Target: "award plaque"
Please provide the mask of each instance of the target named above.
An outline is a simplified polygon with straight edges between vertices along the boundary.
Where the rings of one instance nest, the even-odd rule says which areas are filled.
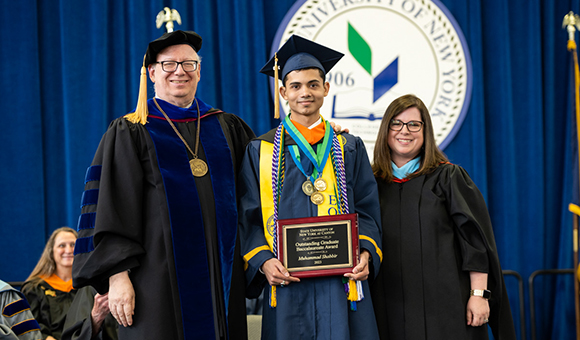
[[[358,263],[359,252],[358,231],[358,214],[349,214],[313,217],[309,218],[282,219],[277,221],[277,236],[278,258],[284,265],[293,277],[302,278],[341,275],[351,272]]]

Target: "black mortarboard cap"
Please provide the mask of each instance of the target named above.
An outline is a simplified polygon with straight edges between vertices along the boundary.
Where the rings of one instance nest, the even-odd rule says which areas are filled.
[[[156,61],[157,54],[165,48],[174,45],[185,44],[190,45],[197,53],[201,49],[202,41],[201,36],[196,33],[192,31],[184,31],[178,30],[172,32],[163,34],[162,36],[155,40],[150,42],[147,49],[145,57],[145,67]]]
[[[286,75],[291,71],[314,67],[321,69],[324,73],[328,73],[332,68],[344,55],[344,54],[309,40],[293,34],[278,51],[276,54],[280,71],[278,74],[280,80],[283,80]],[[275,77],[274,69],[275,61],[275,56],[259,71],[270,76]]]

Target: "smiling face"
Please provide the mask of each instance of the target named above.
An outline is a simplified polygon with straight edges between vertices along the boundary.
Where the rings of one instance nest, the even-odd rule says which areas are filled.
[[[167,47],[157,54],[157,62],[148,66],[149,74],[151,80],[154,84],[156,95],[160,98],[170,103],[180,107],[188,107],[193,102],[200,77],[200,68],[199,57],[193,48],[189,45],[182,44]],[[188,60],[193,60],[198,61],[197,70],[190,72],[184,72],[182,65],[178,65],[177,69],[173,72],[167,72],[163,71],[162,66],[159,62],[164,61],[172,61],[181,62]]]
[[[417,132],[410,132],[406,124],[400,131],[394,131],[389,129],[387,141],[391,151],[391,159],[399,168],[419,155],[424,142],[424,128]],[[411,107],[402,112],[394,117],[393,119],[399,120],[405,123],[412,121],[422,121],[421,114],[417,107]]]
[[[63,231],[56,235],[54,244],[53,249],[53,255],[54,259],[57,269],[68,268],[72,267],[74,256],[74,248],[76,240],[76,236],[72,233]]]
[[[322,106],[324,99],[328,94],[330,85],[320,76],[320,69],[310,69],[296,70],[291,72],[286,75],[286,79],[285,86],[280,88],[280,93],[285,100],[287,100],[291,111],[292,119],[305,126],[309,126],[318,120],[320,107]]]

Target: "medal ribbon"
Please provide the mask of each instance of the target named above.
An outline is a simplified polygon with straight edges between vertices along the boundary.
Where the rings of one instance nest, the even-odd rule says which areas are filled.
[[[312,178],[312,183],[314,178],[318,177],[318,174],[322,174],[325,165],[331,149],[332,143],[330,142],[332,138],[332,130],[328,121],[325,120],[325,135],[322,143],[317,150],[316,154],[311,146],[299,132],[290,119],[290,115],[287,115],[283,122],[285,129],[296,143],[299,148],[305,153],[314,166],[314,170],[312,176],[308,176],[303,169],[296,155],[297,154],[296,149],[290,148],[291,155],[298,168],[302,171],[305,176]],[[321,147],[324,151],[323,153],[319,152]]]
[[[306,178],[310,178],[310,181],[313,183],[318,176],[318,172],[316,168],[313,171],[312,175],[308,176],[302,166],[301,161],[299,150],[297,145],[293,145],[289,146],[289,151],[296,165],[300,171],[304,174]],[[321,150],[322,144],[318,144],[317,147],[317,154],[319,154]]]

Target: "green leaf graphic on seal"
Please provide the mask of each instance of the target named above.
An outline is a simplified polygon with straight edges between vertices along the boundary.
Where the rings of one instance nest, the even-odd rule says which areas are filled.
[[[348,25],[348,47],[350,52],[360,65],[372,76],[372,52],[370,47],[364,39],[349,22]]]

